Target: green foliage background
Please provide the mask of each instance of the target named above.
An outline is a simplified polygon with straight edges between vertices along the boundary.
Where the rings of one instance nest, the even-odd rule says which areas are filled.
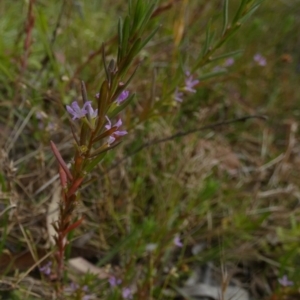
[[[159,31],[138,56],[134,65],[141,64],[129,88],[138,96],[122,115],[124,126],[130,133],[119,147],[110,152],[106,159],[91,175],[89,185],[81,191],[82,203],[78,205],[78,212],[86,214],[86,223],[75,234],[76,238],[91,230],[95,234],[84,246],[97,254],[96,266],[117,268],[122,276],[124,285],[135,284],[137,297],[149,296],[153,299],[175,299],[175,287],[181,286],[197,264],[204,265],[210,260],[220,269],[220,265],[235,266],[248,269],[250,275],[242,282],[247,286],[255,279],[267,283],[271,290],[258,293],[255,297],[270,296],[278,287],[277,278],[288,273],[297,288],[300,276],[297,266],[299,259],[299,188],[300,152],[299,137],[300,95],[298,91],[300,71],[299,51],[300,1],[265,1],[231,38],[216,51],[215,56],[237,51],[233,66],[224,68],[226,57],[197,67],[197,59],[204,47],[207,27],[211,21],[211,30],[216,32],[216,39],[222,33],[223,19],[222,1],[183,0],[166,2],[158,0],[158,7],[172,4],[152,19],[147,34],[160,25]],[[80,80],[85,81],[90,99],[94,99],[104,75],[100,48],[105,43],[108,58],[115,58],[117,51],[117,19],[127,13],[126,1],[39,1],[35,2],[33,10],[34,22],[30,46],[26,52],[24,48],[28,23],[28,1],[0,1],[0,144],[2,151],[0,162],[0,200],[3,208],[15,202],[18,207],[18,221],[11,215],[0,215],[1,233],[0,253],[13,248],[13,255],[28,248],[28,243],[20,231],[19,222],[26,228],[32,247],[38,249],[45,241],[37,228],[45,228],[45,213],[53,190],[51,185],[40,191],[38,190],[57,173],[57,166],[49,147],[49,140],[56,140],[66,160],[70,160],[73,153],[72,138],[64,106],[79,97]],[[255,119],[209,129],[145,148],[115,166],[115,162],[133,152],[143,144],[172,135],[178,131],[186,131],[212,123],[241,117],[247,115],[265,115],[267,120]],[[175,87],[182,84],[185,70],[192,70],[201,81],[195,94],[186,94],[182,103],[176,103],[172,97]],[[120,293],[110,294],[106,280],[99,282],[92,276],[87,276],[80,284],[88,284],[99,299],[119,299]],[[231,21],[241,1],[233,0],[229,2],[228,16]],[[261,67],[252,59],[258,52],[266,58],[267,66]],[[182,249],[174,249],[173,240],[178,234],[185,245]],[[203,250],[193,256],[192,248],[203,244]],[[150,253],[145,250],[149,244],[156,244],[156,250]],[[3,278],[13,281],[14,275],[3,272]],[[42,214],[44,218],[35,223],[29,221]],[[167,289],[174,291],[167,296],[163,293]],[[18,297],[18,292],[13,292],[10,297]],[[137,279],[137,268],[141,268]]]

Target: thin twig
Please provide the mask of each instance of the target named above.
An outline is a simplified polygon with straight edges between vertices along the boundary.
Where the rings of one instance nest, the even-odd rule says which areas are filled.
[[[155,145],[173,140],[177,138],[181,137],[200,131],[211,129],[225,125],[226,125],[238,122],[243,122],[249,119],[258,119],[267,120],[267,117],[262,115],[250,115],[242,117],[213,123],[199,128],[195,128],[187,131],[179,131],[176,133],[170,136],[160,139],[155,139],[146,143],[143,144],[135,150],[119,160],[115,163],[109,168],[107,169],[107,173],[108,172],[113,169],[126,160],[132,156],[136,154],[145,148]]]

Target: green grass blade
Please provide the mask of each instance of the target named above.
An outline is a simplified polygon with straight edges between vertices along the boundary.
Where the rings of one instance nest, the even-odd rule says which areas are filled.
[[[222,35],[223,37],[227,29],[228,23],[228,4],[229,0],[224,0],[223,16],[223,26]]]

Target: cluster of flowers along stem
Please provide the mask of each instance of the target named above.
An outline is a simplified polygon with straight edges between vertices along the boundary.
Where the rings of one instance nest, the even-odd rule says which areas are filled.
[[[55,257],[56,261],[56,276],[60,280],[64,267],[64,256],[67,243],[67,234],[79,226],[82,222],[83,218],[74,221],[73,215],[79,195],[78,191],[85,177],[103,158],[107,151],[114,147],[122,136],[127,134],[127,130],[120,130],[123,121],[119,118],[114,124],[110,119],[116,116],[118,112],[122,110],[124,104],[128,101],[130,91],[122,89],[124,84],[120,83],[118,88],[114,92],[106,80],[103,85],[109,88],[103,90],[104,96],[96,93],[98,108],[94,108],[92,101],[88,100],[85,86],[82,81],[82,88],[83,106],[76,101],[66,106],[66,110],[72,116],[71,128],[76,146],[76,150],[73,162],[71,168],[68,167],[62,156],[54,143],[51,141],[51,148],[59,164],[59,171],[60,181],[62,188],[62,200],[59,205],[60,212],[58,221],[53,224],[56,234],[54,237],[56,244],[58,250]],[[78,121],[81,128],[79,136],[77,134],[73,123]],[[50,266],[46,271],[50,273]]]
[[[93,131],[95,124],[93,121],[98,115],[98,109],[93,109],[90,101],[85,102],[81,109],[79,105],[76,100],[69,106],[68,104],[66,107],[67,111],[73,116],[72,120],[79,119],[83,119],[89,126]],[[108,144],[110,145],[114,143],[118,137],[122,136],[127,134],[127,131],[120,131],[118,130],[122,123],[121,119],[118,120],[116,124],[112,126],[112,124],[107,115],[105,117],[108,123],[105,127],[107,131],[113,129],[111,128],[116,128],[108,138]],[[129,97],[129,91],[125,90],[118,96],[115,102],[118,106]],[[99,99],[100,93],[96,94],[96,98]]]
[[[181,88],[176,87],[175,91],[174,96],[175,101],[180,102],[184,101],[183,100],[184,91],[185,92],[192,93],[196,93],[195,86],[197,86],[199,82],[199,80],[198,79],[194,79],[193,75],[188,71],[186,71],[185,74],[185,86]]]
[[[118,86],[113,90],[111,80],[107,79],[102,85],[101,92],[95,95],[99,107],[95,108],[92,103],[87,97],[87,92],[84,84],[82,81],[82,93],[83,103],[81,106],[77,100],[66,106],[66,110],[72,117],[71,127],[76,147],[76,151],[71,169],[67,165],[63,159],[55,144],[51,141],[51,148],[59,164],[59,172],[62,189],[62,200],[60,203],[60,212],[58,221],[53,224],[55,230],[57,234],[54,237],[56,244],[58,250],[56,254],[56,276],[61,279],[64,266],[64,256],[67,243],[67,234],[79,226],[82,222],[83,218],[74,221],[73,213],[79,196],[78,191],[85,177],[103,158],[107,151],[114,147],[122,136],[127,134],[127,130],[121,130],[122,122],[120,118],[115,122],[110,121],[114,117],[124,108],[124,104],[129,101],[129,91],[124,89],[124,84],[120,82]],[[192,76],[190,72],[186,72],[185,84],[183,91],[191,93],[196,93],[195,86],[200,82]],[[75,127],[72,123],[78,121],[81,128],[79,136],[76,133]],[[183,93],[176,90],[176,95],[175,100],[182,101],[181,97]],[[178,238],[175,242],[178,246],[183,246]]]

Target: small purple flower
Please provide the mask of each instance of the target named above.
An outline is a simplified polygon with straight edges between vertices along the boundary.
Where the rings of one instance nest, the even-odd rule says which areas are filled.
[[[84,107],[87,111],[88,114],[91,119],[93,119],[97,117],[98,115],[98,109],[96,109],[94,110],[91,105],[92,102],[91,101],[87,101],[84,105]]]
[[[122,280],[121,279],[117,279],[115,276],[111,276],[108,281],[111,287],[116,287],[116,286],[121,284],[122,282]]]
[[[87,113],[86,107],[85,109],[86,103],[81,110],[81,108],[79,106],[77,102],[78,101],[73,101],[75,102],[72,102],[71,106],[66,105],[68,106],[66,106],[67,111],[74,117],[71,119],[75,120],[77,118],[79,119],[85,117],[85,116]]]
[[[184,100],[182,99],[183,93],[178,91],[178,88],[176,88],[174,96],[174,99],[179,102],[181,102]]]
[[[120,95],[118,97],[115,102],[119,105],[125,100],[127,99],[129,95],[129,91],[127,90],[123,90],[125,91],[122,91]]]
[[[253,58],[256,63],[261,66],[266,66],[267,62],[266,63],[266,58],[261,55],[262,54],[257,53]]]
[[[278,281],[280,284],[281,285],[284,287],[291,286],[293,286],[294,282],[289,280],[287,276],[288,275],[284,275],[283,277],[278,279]]]
[[[125,91],[122,91],[120,95],[119,95],[115,101],[115,103],[117,103],[119,105],[125,100],[127,99],[129,95],[129,91],[127,90],[123,90]],[[98,100],[100,96],[100,93],[98,93],[95,96]]]
[[[173,241],[174,245],[176,245],[176,246],[181,248],[182,246],[183,248],[183,243],[181,241],[179,236],[178,235],[176,236],[175,237]]]
[[[185,90],[192,93],[194,93],[197,91],[193,87],[199,83],[199,80],[193,78],[193,77],[188,70],[185,74],[186,74],[187,78],[185,80]]]
[[[106,117],[106,118],[108,122],[107,126],[106,124],[105,127],[108,131],[109,130],[113,127],[116,127],[116,130],[109,136],[108,143],[110,146],[115,141],[117,137],[126,135],[127,133],[127,131],[119,131],[117,130],[122,124],[122,123],[121,119],[118,120],[116,124],[112,126],[111,122],[107,116]]]
[[[128,287],[126,287],[122,289],[122,295],[123,299],[133,299],[133,297],[131,289]]]
[[[229,67],[233,65],[235,61],[234,58],[229,58],[225,60],[224,65],[225,67]]]
[[[51,269],[52,263],[51,261],[49,262],[42,267],[39,268],[40,272],[48,276],[51,274]]]

